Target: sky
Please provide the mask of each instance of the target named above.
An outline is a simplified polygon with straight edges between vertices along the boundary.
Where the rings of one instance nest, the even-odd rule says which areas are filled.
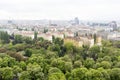
[[[120,20],[120,0],[0,0],[0,19],[6,19],[23,20],[25,19],[30,20],[38,20],[42,19],[57,20],[70,20],[75,18],[73,17],[77,17],[81,20]]]

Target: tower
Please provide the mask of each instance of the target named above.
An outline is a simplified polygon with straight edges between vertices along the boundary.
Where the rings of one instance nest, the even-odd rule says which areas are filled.
[[[115,32],[117,29],[117,25],[116,21],[112,21],[110,24],[110,28],[111,26]]]
[[[75,25],[79,25],[79,21],[78,17],[75,17],[74,21],[75,23]]]

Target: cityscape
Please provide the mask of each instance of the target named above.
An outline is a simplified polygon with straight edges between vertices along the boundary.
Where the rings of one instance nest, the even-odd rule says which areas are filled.
[[[120,4],[120,0],[1,0],[0,3],[0,80],[120,80],[120,10],[119,12]]]
[[[78,17],[76,17],[72,20],[68,20],[70,21],[64,20],[7,20],[1,21],[0,27],[0,31],[7,31],[9,35],[14,34],[16,34],[24,36],[31,37],[33,40],[34,36],[34,33],[35,31],[38,32],[38,37],[42,37],[47,40],[52,41],[52,36],[58,37],[63,39],[72,38],[74,40],[78,37],[85,38],[90,38],[91,36],[91,40],[92,41],[88,41],[92,46],[94,43],[93,41],[92,43],[93,35],[95,34],[101,38],[101,40],[103,39],[115,41],[119,41],[120,39],[120,23],[115,22],[117,21],[103,22],[88,22],[80,21]],[[87,43],[83,41],[85,40],[83,40],[81,41],[84,43]],[[90,39],[87,39],[89,40],[90,40]],[[99,44],[101,44],[100,42]]]

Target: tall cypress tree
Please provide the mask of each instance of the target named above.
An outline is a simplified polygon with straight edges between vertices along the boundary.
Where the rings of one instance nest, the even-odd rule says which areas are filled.
[[[96,40],[97,36],[98,35],[94,34],[94,42],[96,45]]]

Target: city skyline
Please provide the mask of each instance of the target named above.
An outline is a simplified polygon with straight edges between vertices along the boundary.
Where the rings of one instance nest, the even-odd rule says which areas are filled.
[[[120,1],[118,0],[83,0],[85,1],[81,0],[23,0],[10,0],[12,1],[6,0],[2,0],[0,3],[0,20],[3,19],[12,19],[19,20],[23,19],[28,20],[34,19],[33,20],[45,19],[60,20],[70,20],[74,18],[74,17],[78,17],[81,20],[114,20],[120,20],[120,11],[118,10],[120,7]]]

